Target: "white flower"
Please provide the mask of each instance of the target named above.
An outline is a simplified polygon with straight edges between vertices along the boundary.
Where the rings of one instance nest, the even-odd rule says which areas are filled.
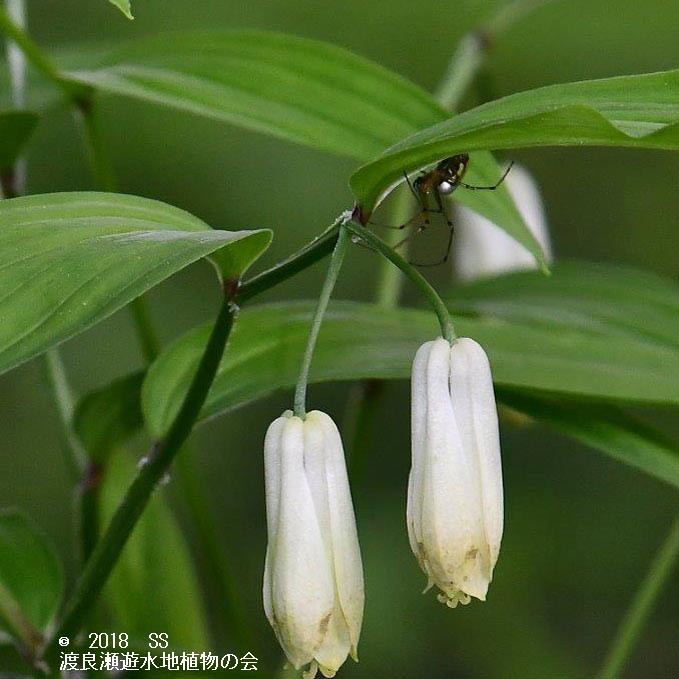
[[[429,581],[427,589],[435,584],[442,592],[438,599],[452,606],[469,603],[471,596],[484,601],[498,556],[503,529],[503,491],[497,413],[488,358],[480,345],[468,338],[456,339],[452,345],[442,338],[422,344],[415,357],[412,372],[412,464],[408,489],[407,522],[410,545]]]
[[[287,411],[270,425],[265,439],[265,478],[268,540],[263,590],[265,612],[287,657],[297,670],[309,664],[308,677],[314,677],[318,667],[325,677],[333,677],[348,655],[357,660],[357,647],[363,616],[364,590],[361,558],[341,439],[335,424],[329,416],[319,411],[309,412],[304,420]]]
[[[521,245],[504,231],[486,218],[463,206],[458,206],[457,211],[454,262],[459,278],[466,281],[482,277],[523,270],[537,269],[537,263],[531,254]],[[544,209],[539,190],[532,176],[522,166],[514,165],[505,181],[506,186],[527,226],[543,249],[548,265],[552,259],[550,240]]]

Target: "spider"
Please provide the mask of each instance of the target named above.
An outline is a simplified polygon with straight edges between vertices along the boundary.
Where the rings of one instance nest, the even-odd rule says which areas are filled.
[[[426,229],[430,224],[430,214],[441,214],[446,221],[449,231],[448,242],[444,258],[438,262],[427,264],[415,264],[419,266],[433,266],[441,264],[447,261],[451,249],[454,231],[454,225],[445,207],[442,197],[450,194],[460,186],[470,190],[496,190],[503,182],[514,164],[513,160],[495,185],[485,186],[477,186],[468,184],[462,181],[469,164],[469,154],[462,153],[443,159],[430,171],[422,171],[412,183],[405,171],[404,176],[408,186],[419,206],[417,213],[408,220],[399,226],[392,226],[370,222],[378,226],[402,230],[418,219],[422,220],[417,229],[394,245],[395,249],[401,246],[411,238]],[[432,208],[430,197],[433,197],[435,206]]]

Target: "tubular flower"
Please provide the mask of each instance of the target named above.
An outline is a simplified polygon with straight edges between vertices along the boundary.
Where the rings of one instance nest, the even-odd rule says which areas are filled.
[[[505,232],[486,218],[465,207],[458,207],[457,240],[454,255],[455,268],[460,279],[465,281],[514,271],[535,269],[537,265],[532,255],[520,244]],[[522,166],[514,165],[504,182],[526,224],[542,248],[548,265],[552,259],[550,240],[544,209],[539,190],[532,176]]]
[[[287,411],[270,425],[265,440],[265,478],[268,539],[263,588],[264,607],[268,619],[288,659],[296,669],[309,665],[306,677],[314,677],[318,668],[325,677],[333,677],[348,655],[357,661],[357,647],[363,616],[364,590],[361,558],[341,439],[335,424],[329,416],[319,411],[310,412],[304,420]]]
[[[497,413],[489,364],[486,354],[480,345],[468,338],[457,339],[452,344],[440,338],[421,345],[414,360],[412,372],[412,464],[408,486],[407,525],[411,548],[428,579],[427,591],[434,584],[440,589],[439,600],[454,608],[458,603],[467,604],[472,596],[484,601],[498,556],[503,528],[503,491]]]

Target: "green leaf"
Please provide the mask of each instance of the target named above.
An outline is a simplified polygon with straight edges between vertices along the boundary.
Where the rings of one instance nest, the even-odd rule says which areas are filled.
[[[143,427],[143,419],[141,411],[140,392],[145,373],[140,371],[114,381],[102,389],[91,392],[80,400],[74,413],[74,429],[89,457],[98,462],[104,462],[115,449]]]
[[[131,20],[134,18],[131,12],[131,6],[129,0],[109,0],[109,2],[118,8],[127,18]]]
[[[200,258],[210,256],[225,279],[239,276],[268,245],[271,236],[269,231],[213,231],[202,221],[183,211],[160,202],[131,196],[101,193],[59,193],[0,201],[0,262],[0,372],[7,370],[95,324],[174,273]]]
[[[549,303],[533,309],[530,316],[501,307],[497,310],[469,310],[454,319],[458,335],[476,338],[488,352],[496,384],[575,396],[635,403],[679,404],[679,349],[665,340],[665,322],[676,323],[677,284],[660,279],[655,289],[649,286],[649,296],[637,295],[636,304],[630,290],[645,274],[620,270],[616,280],[620,287],[616,298],[608,287],[599,292],[595,286],[588,290],[590,310],[580,306],[580,293],[562,294],[560,317]],[[414,353],[422,342],[440,335],[433,313],[409,309],[387,310],[374,305],[344,302],[332,305],[322,327],[311,370],[311,382],[373,378],[408,378]],[[288,303],[254,306],[242,312],[201,415],[205,418],[260,397],[275,390],[294,386],[311,321],[313,303]],[[209,325],[192,330],[166,349],[150,369],[142,391],[142,407],[147,424],[154,434],[163,435],[178,410],[209,334]],[[610,318],[612,299],[619,299],[632,315],[638,309],[632,329]],[[562,279],[560,268],[551,280],[534,273],[531,279],[539,282]],[[565,275],[577,279],[577,265],[573,264]],[[668,307],[665,293],[669,297],[674,289],[674,298]],[[567,322],[573,315],[579,315],[580,322]],[[629,286],[622,284],[629,274]],[[583,265],[584,273],[592,269]]]
[[[623,411],[613,406],[589,403],[581,404],[537,396],[532,393],[522,393],[503,389],[498,392],[499,399],[513,409],[549,425],[586,445],[599,450],[620,461],[679,488],[679,444],[635,419]]]
[[[679,284],[673,280],[648,272],[624,266],[578,261],[566,261],[555,263],[551,277],[546,277],[534,272],[521,272],[475,282],[455,289],[445,297],[449,307],[455,314],[490,316],[524,322],[546,324],[562,333],[574,328],[587,332],[609,333],[649,342],[655,342],[668,348],[679,347]]]
[[[403,138],[443,120],[449,115],[429,93],[391,71],[341,48],[326,43],[278,33],[249,31],[174,34],[143,41],[113,54],[97,70],[70,72],[67,77],[93,86],[100,90],[145,100],[232,123],[318,149],[367,160]],[[505,188],[493,192],[458,192],[460,201],[504,228],[524,245],[544,264],[540,247],[523,221]],[[496,182],[502,171],[489,153],[478,153],[473,156],[468,175],[470,184],[485,185]]]
[[[512,95],[485,104],[418,132],[392,146],[380,157],[359,169],[350,180],[357,201],[368,215],[394,183],[400,180],[402,173],[416,170],[456,152],[544,146],[571,145],[623,146],[675,150],[679,148],[679,70],[554,85]]]
[[[149,632],[166,632],[173,647],[189,651],[207,650],[208,645],[206,627],[196,573],[182,533],[161,491],[154,494],[128,540],[104,590],[105,602],[114,616],[115,630],[128,632],[131,640],[146,640]],[[102,516],[105,523],[110,519],[135,475],[135,465],[130,456],[118,450],[109,460],[104,476],[101,495]]]
[[[115,52],[98,70],[71,72],[68,76],[107,92],[143,99],[232,123],[316,148],[363,159],[371,157],[396,141],[442,118],[442,112],[431,96],[410,82],[367,60],[331,44],[265,31],[225,31],[221,32],[180,33],[144,40]]]
[[[32,133],[38,121],[38,116],[34,113],[27,111],[0,111],[0,171],[5,170],[13,165],[22,151],[25,144]]]
[[[38,646],[61,601],[63,589],[63,574],[60,562],[53,549],[40,529],[26,516],[14,510],[1,510],[0,515],[0,630],[5,631],[30,647]]]

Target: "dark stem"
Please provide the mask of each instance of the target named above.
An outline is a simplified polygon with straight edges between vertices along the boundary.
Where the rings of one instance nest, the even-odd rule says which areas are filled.
[[[17,184],[16,171],[14,167],[3,170],[0,173],[0,187],[2,190],[2,196],[7,199],[14,198],[21,195]]]
[[[62,636],[69,637],[76,634],[84,617],[98,597],[125,544],[154,491],[161,482],[174,458],[189,435],[204,403],[220,362],[238,309],[232,300],[237,286],[232,280],[225,285],[225,298],[199,365],[183,403],[166,437],[154,443],[138,474],[112,518],[105,533],[96,546],[65,607],[61,622],[45,649],[44,658],[51,666],[59,652],[58,639]]]
[[[80,521],[79,529],[80,533],[81,559],[83,565],[87,563],[98,541],[99,535],[99,493],[102,480],[103,468],[98,462],[90,461],[84,471],[79,489]]]

